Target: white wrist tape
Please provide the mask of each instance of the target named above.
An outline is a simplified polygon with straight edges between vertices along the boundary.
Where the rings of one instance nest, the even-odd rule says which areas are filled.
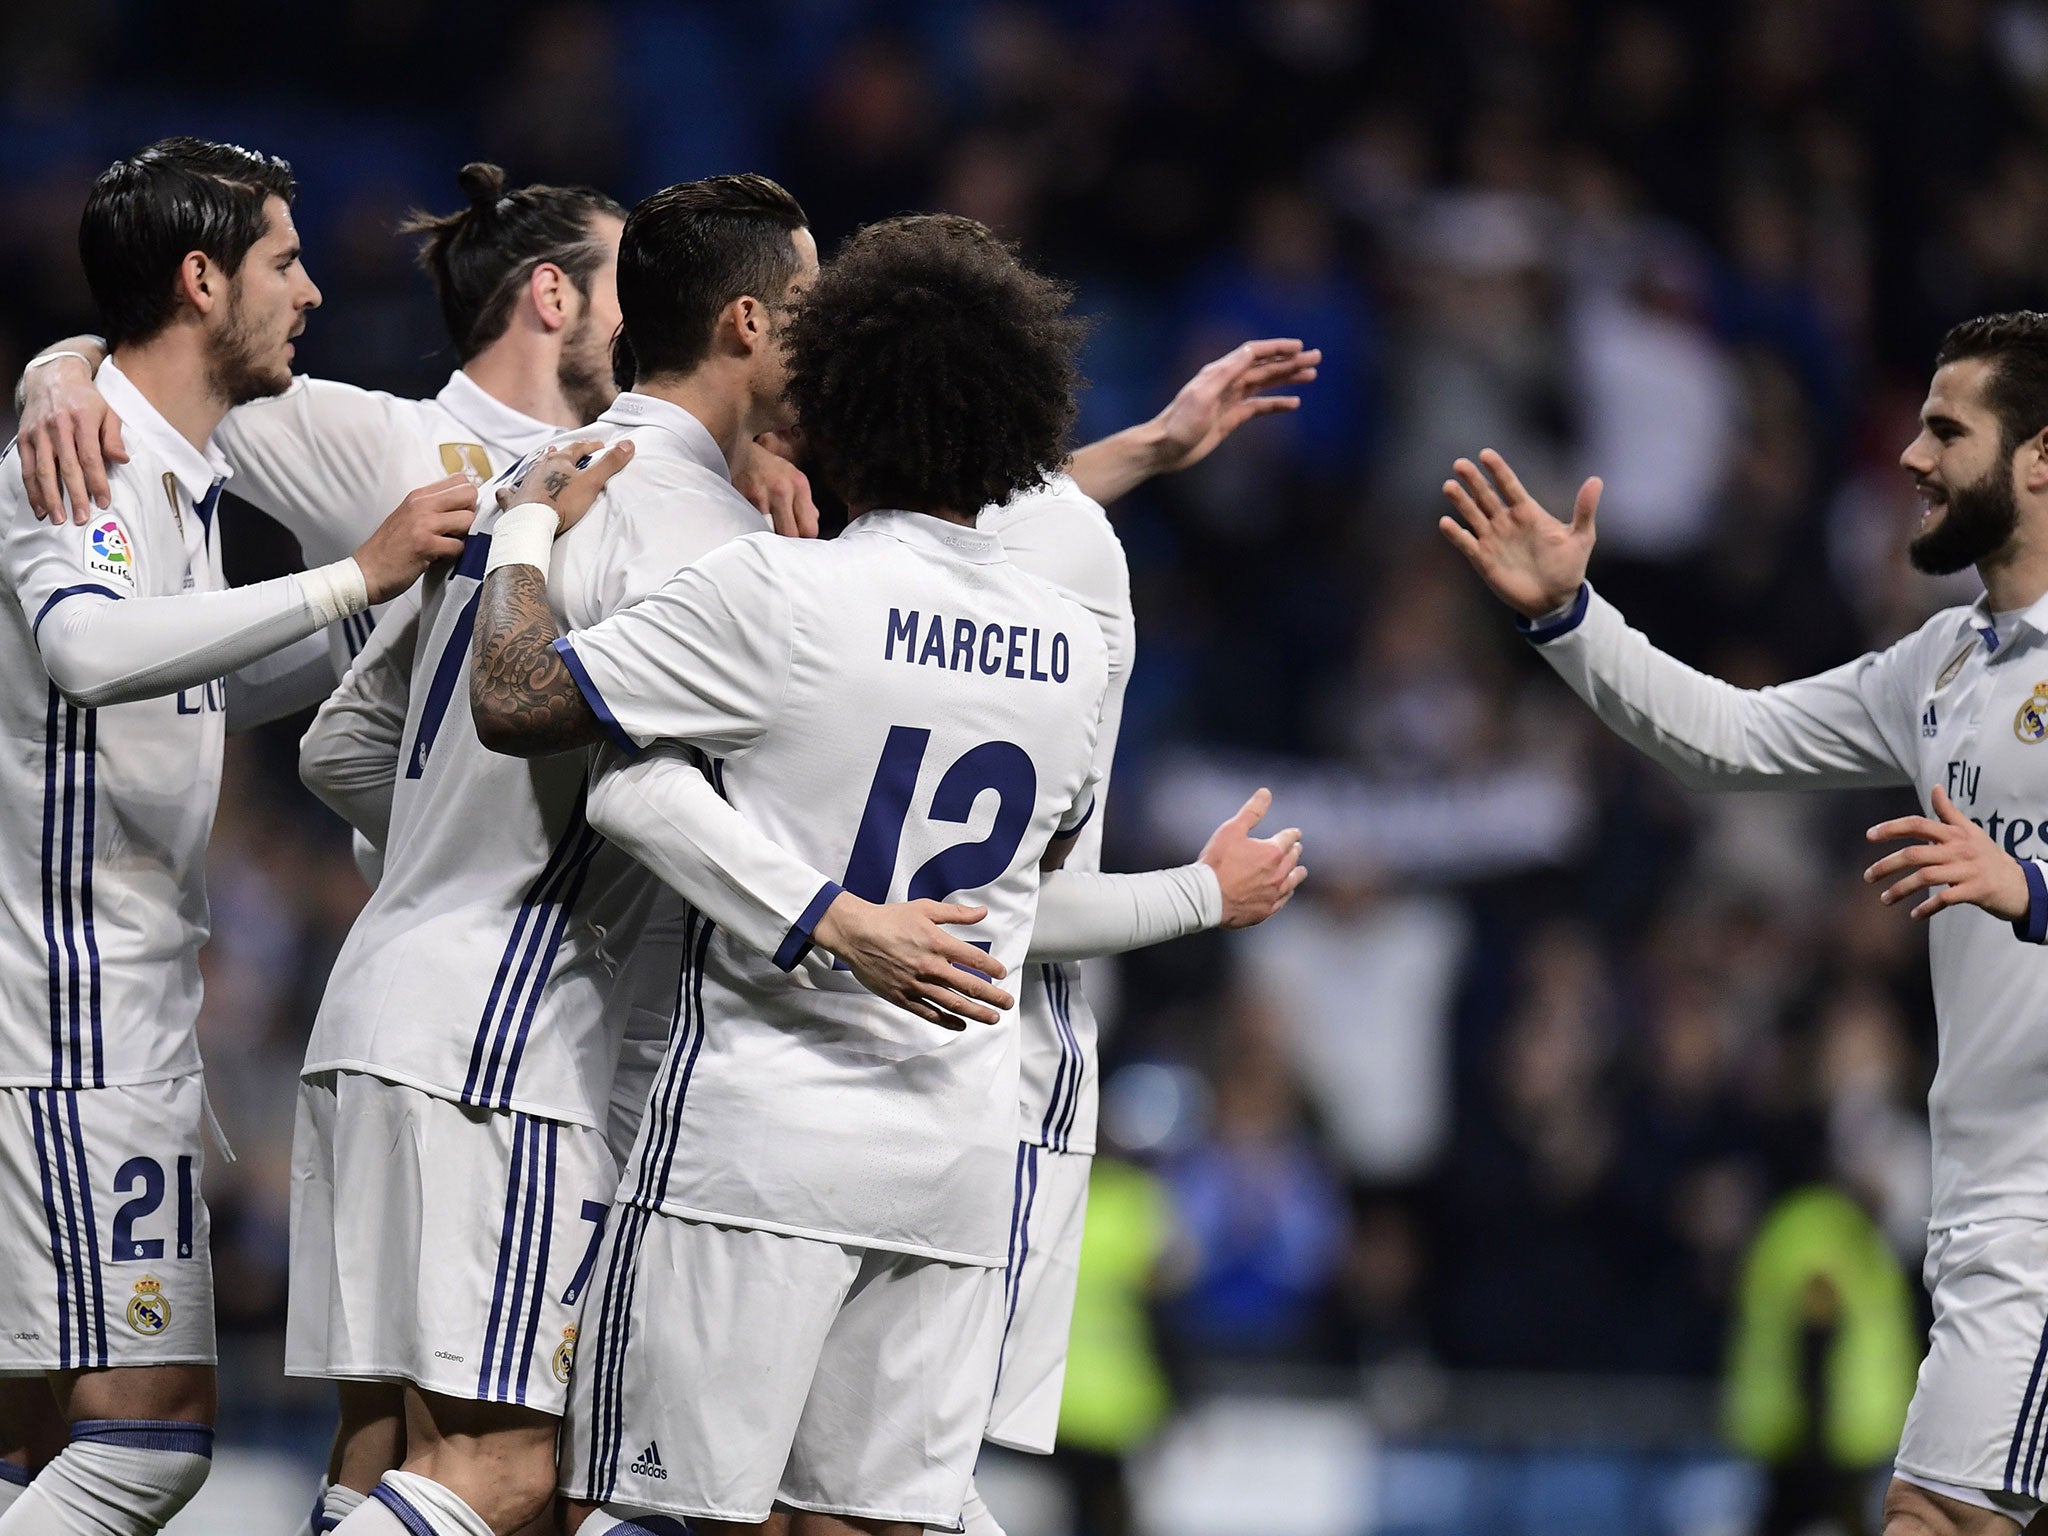
[[[366,582],[360,567],[352,557],[346,557],[331,564],[300,573],[300,579],[307,601],[321,621],[323,627],[340,619],[366,610],[370,605]]]
[[[555,509],[543,503],[520,503],[507,511],[497,520],[485,569],[485,575],[503,566],[517,564],[536,566],[544,573],[550,568],[552,544],[560,528],[560,518]]]
[[[75,359],[85,365],[89,374],[94,370],[93,360],[81,352],[67,349],[43,353],[29,360],[24,366],[24,374],[37,368],[54,362],[63,358]]]

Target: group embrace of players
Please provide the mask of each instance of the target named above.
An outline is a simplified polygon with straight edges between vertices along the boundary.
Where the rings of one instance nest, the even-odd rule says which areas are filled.
[[[1075,962],[1272,915],[1303,879],[1299,834],[1254,838],[1263,790],[1185,867],[1118,876],[1098,870],[1103,803],[1134,646],[1128,574],[1102,505],[1296,399],[1319,359],[1298,341],[1250,342],[1201,371],[1157,418],[1069,454],[1079,330],[1065,293],[971,220],[911,215],[864,227],[822,267],[797,200],[758,175],[674,185],[627,211],[589,190],[506,186],[494,167],[465,167],[466,209],[414,223],[461,366],[434,400],[408,401],[290,375],[291,340],[320,299],[301,262],[285,165],[232,146],[171,139],[109,168],[87,200],[79,248],[107,335],[59,342],[29,365],[0,530],[0,1120],[0,1536],[121,1536],[158,1530],[205,1480],[215,1396],[197,1017],[206,848],[226,732],[320,704],[300,754],[305,783],[353,826],[373,892],[337,960],[302,1071],[294,1151],[287,1371],[337,1382],[341,1423],[309,1532],[456,1534],[997,1529],[971,1486],[979,1442],[1052,1449],[1095,1120],[1095,1034]],[[1942,1057],[1930,1100],[1937,1174],[1928,1266],[1936,1320],[1887,1502],[1888,1532],[2012,1532],[2041,1512],[2048,1461],[2048,991],[2048,447],[2048,316],[1973,320],[1949,334],[1905,465],[1928,504],[1912,553],[1924,570],[1979,569],[1988,590],[1886,650],[1773,690],[1734,689],[1660,654],[1586,584],[1599,482],[1559,522],[1494,454],[1456,464],[1444,529],[1564,679],[1620,734],[1696,786],[1904,784],[1925,790],[1927,812],[1871,829],[1908,845],[1868,871],[1930,923]],[[228,590],[213,511],[226,479],[299,537],[308,570]],[[821,540],[806,469],[846,507],[845,531]]]
[[[79,248],[107,335],[60,342],[31,364],[5,487],[0,922],[0,1532],[154,1532],[205,1480],[215,1393],[197,953],[206,933],[203,865],[226,733],[317,704],[301,775],[353,828],[373,893],[336,962],[304,1063],[294,1144],[287,1371],[337,1382],[341,1421],[311,1532],[653,1532],[773,1523],[817,1531],[987,1524],[970,1482],[980,1439],[1051,1449],[1095,1121],[1094,1031],[1076,961],[1273,913],[1303,879],[1298,833],[1257,838],[1263,791],[1185,868],[1100,874],[1101,805],[1134,647],[1127,568],[1100,503],[1202,456],[1246,419],[1292,406],[1318,359],[1298,342],[1249,343],[1200,373],[1157,419],[1068,456],[1080,331],[1067,295],[971,220],[908,216],[866,227],[823,269],[798,201],[762,176],[670,186],[628,211],[590,190],[507,186],[493,166],[463,168],[466,209],[413,222],[461,366],[435,399],[414,402],[290,375],[291,342],[320,298],[301,260],[287,166],[236,147],[171,139],[110,167],[87,199]],[[222,582],[215,504],[227,480],[299,538],[308,570],[233,590]],[[832,486],[850,521],[824,540],[799,457]]]

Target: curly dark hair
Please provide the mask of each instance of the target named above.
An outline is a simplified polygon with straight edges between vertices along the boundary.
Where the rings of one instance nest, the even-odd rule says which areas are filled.
[[[2048,424],[2048,312],[2016,311],[1978,317],[1953,326],[1944,336],[1937,351],[1936,367],[1967,359],[1986,359],[1992,366],[1983,391],[1985,402],[2000,423],[2003,452],[2009,456]]]
[[[974,513],[1038,484],[1060,462],[1080,383],[1076,356],[1086,325],[1070,312],[1071,290],[1023,265],[1011,248],[980,223],[950,214],[887,219],[857,230],[805,295],[788,329],[788,397],[823,478],[855,511],[877,508]]]

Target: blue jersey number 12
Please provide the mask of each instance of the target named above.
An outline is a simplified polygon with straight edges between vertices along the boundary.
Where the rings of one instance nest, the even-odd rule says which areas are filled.
[[[910,876],[905,899],[942,899],[955,892],[971,892],[993,883],[1009,869],[1030,826],[1037,793],[1035,766],[1023,748],[1008,741],[988,741],[966,751],[943,773],[930,805],[930,820],[965,824],[982,792],[993,789],[999,798],[994,821],[984,839],[951,845],[929,858]],[[887,902],[899,859],[901,838],[932,733],[927,728],[896,726],[890,729],[874,776],[842,884],[845,889],[867,901]]]

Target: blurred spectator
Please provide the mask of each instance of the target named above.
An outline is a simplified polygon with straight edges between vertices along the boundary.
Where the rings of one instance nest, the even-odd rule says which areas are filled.
[[[1456,904],[1438,896],[1399,896],[1347,882],[1339,873],[1296,901],[1285,923],[1268,924],[1246,935],[1244,960],[1249,987],[1275,1013],[1292,1068],[1346,1172],[1356,1179],[1384,1185],[1426,1176],[1441,1153],[1450,1131],[1450,1008],[1455,980],[1467,944],[1467,925]]]
[[[286,11],[230,0],[197,32],[166,7],[93,3],[0,18],[0,372],[93,319],[74,256],[79,200],[100,166],[164,131],[230,136],[293,156],[305,180],[298,216],[326,302],[304,339],[307,366],[377,388],[429,391],[449,364],[429,294],[390,229],[403,208],[447,206],[458,164],[488,154],[522,178],[594,183],[629,199],[680,176],[757,166],[793,187],[827,250],[863,219],[942,207],[985,219],[1080,289],[1092,314],[1090,429],[1119,428],[1167,399],[1188,363],[1254,334],[1299,334],[1326,354],[1299,414],[1256,425],[1193,474],[1145,488],[1118,507],[1142,629],[1108,837],[1127,867],[1183,857],[1259,781],[1276,788],[1275,824],[1308,828],[1308,892],[1270,928],[1130,959],[1108,1053],[1165,1052],[1214,1069],[1215,1125],[1159,1148],[1163,1180],[1105,1163],[1090,1243],[1117,1277],[1081,1304],[1109,1375],[1070,1377],[1069,1420],[1101,1476],[1168,1411],[1139,1311],[1171,1220],[1184,1226],[1165,1324],[1178,1367],[1439,1360],[1460,1368],[1712,1376],[1787,1192],[1823,1183],[1858,1200],[1907,1266],[1918,1258],[1927,1179],[1923,1099],[1935,1048],[1919,931],[1860,886],[1861,830],[1903,798],[1691,797],[1598,732],[1431,531],[1451,459],[1497,447],[1555,514],[1589,472],[1608,480],[1594,579],[1660,644],[1745,686],[1800,676],[1889,641],[1976,586],[1917,577],[1902,556],[1919,508],[1899,467],[1941,329],[1975,309],[2048,301],[2048,22],[2021,0],[1749,0],[1727,7],[1533,0],[1131,0],[882,5],[873,0],[520,0],[509,7],[326,0]],[[241,1161],[209,1168],[226,1321],[275,1346],[293,1078],[320,986],[362,892],[335,827],[296,790],[289,724],[237,750],[217,840],[204,1040],[216,1101]],[[252,59],[293,58],[289,81],[219,78],[218,35]],[[231,532],[239,579],[291,563],[289,542]],[[1197,1097],[1184,1072],[1150,1065],[1175,1101]]]
[[[1230,1002],[1217,1053],[1214,1130],[1205,1142],[1174,1159],[1165,1170],[1178,1221],[1174,1295],[1161,1316],[1175,1348],[1197,1356],[1312,1360],[1327,1344],[1331,1287],[1340,1261],[1345,1212],[1337,1182],[1304,1125],[1272,1015],[1246,994]]]
[[[1863,1208],[1838,1190],[1811,1186],[1791,1192],[1764,1220],[1745,1262],[1725,1396],[1726,1426],[1734,1445],[1771,1467],[1770,1501],[1761,1528],[1762,1536],[1825,1532],[1856,1536],[1871,1529],[1872,1481],[1888,1472],[1915,1379],[1921,1345],[1906,1274]]]

